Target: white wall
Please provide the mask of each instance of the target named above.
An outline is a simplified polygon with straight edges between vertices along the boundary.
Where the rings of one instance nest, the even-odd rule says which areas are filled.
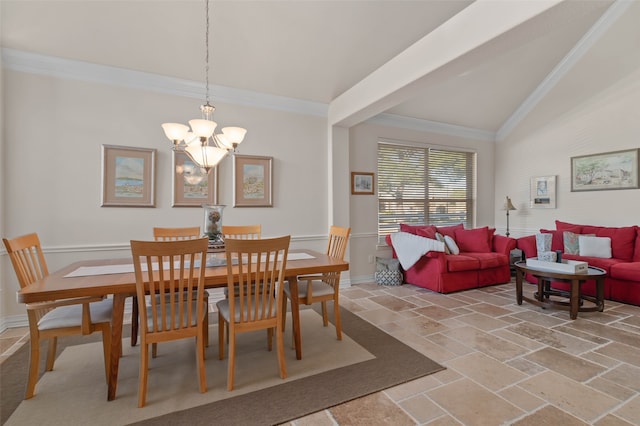
[[[499,208],[504,196],[509,195],[518,210],[510,214],[510,230],[514,237],[536,233],[541,228],[555,229],[554,219],[573,223],[612,226],[627,226],[640,224],[640,189],[576,192],[571,192],[571,157],[640,147],[640,68],[603,87],[601,82],[596,80],[592,82],[593,87],[602,87],[598,92],[586,92],[589,96],[579,102],[567,105],[562,85],[541,104],[511,137],[498,143],[496,149],[496,225],[504,224],[506,217]],[[557,175],[557,209],[529,209],[529,183],[532,176]]]
[[[350,128],[350,163],[351,171],[366,172],[375,172],[377,180],[377,144],[380,139],[425,143],[431,146],[455,147],[474,150],[477,154],[477,207],[476,226],[494,225],[494,142],[474,140],[439,134],[366,123]],[[371,277],[375,270],[375,263],[369,263],[370,256],[388,256],[388,248],[378,247],[377,228],[377,220],[378,204],[376,195],[352,195],[350,212],[351,216],[352,236],[350,244],[350,262],[351,282],[358,282]]]
[[[32,232],[39,233],[50,271],[77,260],[95,258],[129,257],[129,239],[150,239],[152,226],[201,226],[202,208],[171,208],[171,150],[159,124],[168,121],[186,122],[192,118],[198,118],[201,101],[145,91],[4,70],[4,159],[0,176],[6,183],[2,206],[4,217],[3,237],[14,237]],[[222,125],[239,125],[249,129],[246,138],[239,148],[239,154],[274,156],[274,208],[232,208],[232,158],[223,159],[219,175],[219,203],[227,205],[222,220],[227,224],[262,223],[264,236],[292,235],[294,248],[298,245],[325,251],[327,235],[327,170],[328,156],[326,118],[232,105],[214,103],[216,107],[215,119]],[[156,208],[100,207],[101,181],[101,144],[157,148],[156,191]],[[7,255],[2,257],[2,307],[5,317],[24,314],[24,307],[16,304],[15,293],[18,286]]]

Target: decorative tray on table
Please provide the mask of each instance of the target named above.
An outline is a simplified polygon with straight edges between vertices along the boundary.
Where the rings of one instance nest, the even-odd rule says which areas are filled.
[[[563,259],[561,263],[557,262],[541,261],[536,258],[528,258],[526,261],[526,265],[530,267],[563,273],[569,273],[573,274],[582,273],[588,273],[588,263],[582,261],[564,260]]]

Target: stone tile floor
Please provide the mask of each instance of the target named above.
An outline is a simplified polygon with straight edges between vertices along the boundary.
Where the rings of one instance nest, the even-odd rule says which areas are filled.
[[[367,282],[341,290],[341,305],[446,367],[443,371],[289,422],[293,426],[320,425],[569,425],[640,425],[640,307],[606,301],[604,313],[580,313],[577,320],[570,321],[568,311],[541,309],[525,302],[519,307],[515,301],[515,287],[513,283],[444,295],[409,285],[386,287]],[[0,362],[28,340],[28,328],[9,329],[0,335]],[[529,285],[524,291],[532,293],[535,286]]]

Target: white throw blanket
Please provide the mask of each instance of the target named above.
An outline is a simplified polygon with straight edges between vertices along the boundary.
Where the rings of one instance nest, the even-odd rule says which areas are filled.
[[[398,232],[391,235],[391,241],[399,261],[404,270],[411,268],[423,255],[430,251],[445,252],[445,246],[443,242],[404,232]]]

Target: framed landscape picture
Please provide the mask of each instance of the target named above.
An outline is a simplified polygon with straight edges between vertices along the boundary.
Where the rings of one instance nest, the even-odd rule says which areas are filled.
[[[351,172],[351,193],[357,195],[359,194],[370,195],[374,194],[374,173],[366,172]]]
[[[530,208],[556,208],[556,176],[540,176],[536,177],[532,177],[530,183]]]
[[[173,151],[173,166],[172,183],[173,190],[172,207],[201,207],[202,204],[217,204],[218,192],[218,168],[215,167],[207,174],[205,170],[199,167],[184,153]]]
[[[106,207],[112,206],[129,207],[155,207],[155,194],[154,181],[155,175],[156,149],[139,148],[109,145],[102,145],[102,193],[101,206]]]
[[[233,172],[234,192],[233,207],[273,207],[272,197],[273,157],[268,157],[241,155],[235,154],[233,157]]]
[[[571,192],[602,190],[633,189],[639,188],[639,180],[638,176],[639,164],[639,148],[598,154],[578,156],[571,158]]]

